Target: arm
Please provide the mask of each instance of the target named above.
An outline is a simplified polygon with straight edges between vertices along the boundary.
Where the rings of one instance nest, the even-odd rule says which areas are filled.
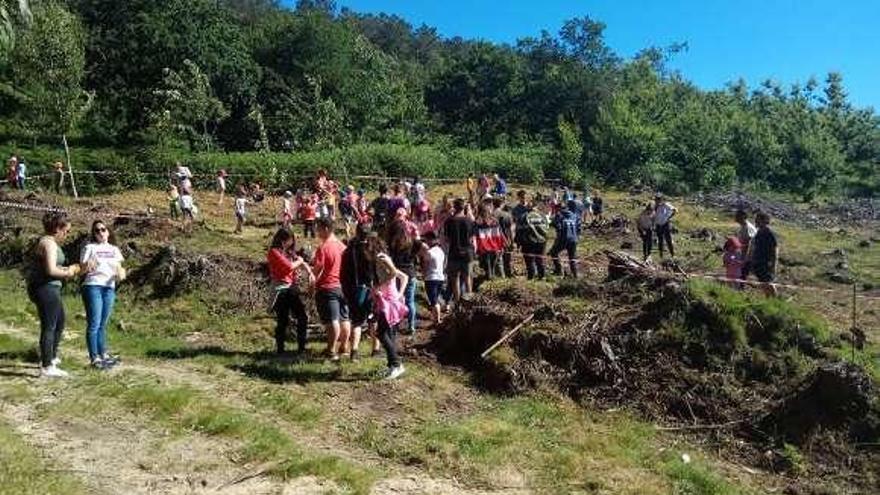
[[[67,279],[75,277],[81,270],[80,264],[74,264],[67,267],[57,267],[57,260],[56,246],[55,242],[45,237],[39,244],[40,252],[44,261],[44,268],[47,275],[52,278],[59,279]]]

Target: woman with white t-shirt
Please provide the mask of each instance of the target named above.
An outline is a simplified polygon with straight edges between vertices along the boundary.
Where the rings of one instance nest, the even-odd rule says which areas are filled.
[[[117,360],[110,355],[106,347],[106,327],[114,307],[116,292],[116,283],[125,279],[126,272],[122,265],[124,259],[118,247],[115,246],[115,239],[105,223],[99,220],[93,223],[90,236],[90,241],[84,248],[81,255],[81,262],[91,268],[84,278],[82,290],[83,299],[86,310],[87,324],[86,339],[90,362],[94,368],[106,369],[117,364]]]

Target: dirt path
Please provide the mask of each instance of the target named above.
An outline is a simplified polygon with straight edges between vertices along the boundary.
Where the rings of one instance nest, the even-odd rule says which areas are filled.
[[[114,411],[112,415],[101,415],[85,418],[47,415],[43,412],[62,399],[38,375],[37,365],[6,361],[1,363],[7,372],[0,387],[18,387],[27,390],[27,400],[0,402],[0,414],[31,445],[55,466],[80,478],[91,493],[106,494],[149,494],[172,495],[195,494],[256,494],[307,495],[341,491],[334,483],[311,476],[303,477],[285,482],[271,477],[259,475],[234,484],[227,484],[255,468],[235,464],[235,451],[240,447],[235,441],[189,432],[184,435],[173,435],[135,415]],[[130,360],[122,367],[130,372],[159,378],[163,387],[187,386],[213,397],[220,397],[225,404],[272,423],[312,450],[341,457],[359,464],[378,468],[387,476],[375,484],[370,493],[377,495],[403,494],[408,495],[446,494],[455,495],[523,495],[531,492],[519,487],[490,491],[467,489],[455,480],[433,478],[416,468],[390,464],[371,452],[349,445],[335,434],[320,434],[259,410],[248,400],[245,393],[254,381],[231,370],[204,369],[195,364],[161,360]],[[348,402],[358,405],[358,397],[373,396],[375,389],[368,384],[346,388],[345,397],[334,395],[332,403]],[[0,324],[0,332],[27,342],[34,342],[34,335],[15,327]],[[76,370],[86,363],[73,361],[69,369]],[[403,389],[404,395],[417,392]]]

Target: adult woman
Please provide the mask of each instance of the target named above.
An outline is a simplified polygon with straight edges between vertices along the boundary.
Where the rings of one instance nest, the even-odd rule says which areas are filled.
[[[308,318],[298,287],[298,269],[303,268],[308,274],[311,282],[315,279],[307,263],[301,257],[294,254],[295,238],[289,230],[281,228],[273,236],[270,249],[267,255],[268,268],[273,291],[273,300],[272,309],[276,315],[276,327],[275,331],[276,351],[279,356],[284,354],[287,331],[291,311],[297,320],[297,335],[298,351],[301,355],[306,349]]]
[[[407,283],[405,287],[400,287],[403,291],[408,311],[407,321],[408,325],[407,329],[410,334],[414,333],[416,329],[416,305],[415,298],[416,290],[415,263],[419,250],[414,240],[415,234],[405,218],[398,215],[397,219],[389,226],[387,237],[388,253],[396,268],[407,275]]]
[[[40,321],[40,349],[41,375],[48,377],[65,377],[69,374],[59,368],[58,347],[61,341],[65,323],[65,314],[61,293],[62,281],[73,278],[81,272],[81,264],[66,265],[66,258],[59,244],[66,238],[70,229],[70,223],[66,214],[59,212],[49,212],[43,217],[44,236],[40,239],[33,252],[27,276],[27,288],[29,297],[37,308]]]
[[[116,283],[125,279],[126,272],[122,265],[124,259],[119,249],[115,245],[115,238],[103,221],[97,219],[92,226],[89,242],[81,252],[80,263],[88,267],[83,282],[82,295],[86,312],[87,327],[86,332],[86,340],[89,357],[92,366],[99,369],[105,369],[113,366],[118,363],[108,352],[106,346],[106,327],[114,307]]]
[[[370,237],[376,238],[369,224],[357,224],[355,237],[349,240],[347,247],[343,253],[340,280],[344,297],[348,303],[352,328],[352,333],[350,339],[351,349],[350,356],[352,360],[356,360],[358,356],[358,350],[363,328],[369,324],[369,318],[372,312],[372,305],[371,290],[375,277],[375,256],[370,256],[368,249],[370,245]],[[377,353],[379,343],[378,339],[374,339],[373,346],[373,354]]]

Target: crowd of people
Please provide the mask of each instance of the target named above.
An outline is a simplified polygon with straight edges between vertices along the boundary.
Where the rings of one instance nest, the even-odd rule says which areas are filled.
[[[371,340],[371,355],[386,354],[389,379],[405,373],[397,348],[397,332],[413,336],[419,329],[416,296],[422,284],[432,323],[440,323],[449,309],[488,280],[515,277],[514,258],[518,250],[528,279],[545,279],[549,259],[556,277],[579,277],[578,245],[586,226],[603,222],[604,203],[598,191],[585,191],[581,197],[565,187],[546,195],[518,191],[510,198],[503,177],[467,177],[467,198],[445,195],[433,205],[424,182],[418,178],[379,186],[377,197],[368,200],[363,189],[341,188],[322,170],[312,184],[281,194],[276,229],[266,256],[271,284],[271,310],[275,316],[275,349],[280,356],[294,358],[305,353],[309,318],[306,308],[312,299],[326,336],[325,357],[334,362],[359,359],[360,342],[365,333]],[[57,348],[66,321],[61,296],[61,281],[81,277],[87,324],[86,333],[89,360],[94,367],[107,370],[119,361],[107,351],[106,327],[114,306],[116,284],[125,279],[124,261],[107,224],[97,220],[91,227],[90,238],[77,263],[68,264],[60,247],[71,227],[67,216],[52,211],[44,219],[45,234],[35,249],[27,278],[28,294],[38,309],[41,325],[40,352],[43,374],[52,377],[67,375],[58,366]],[[766,213],[756,215],[757,228],[742,211],[736,213],[737,234],[726,240],[723,257],[726,274],[736,288],[751,273],[763,284],[768,294],[772,294],[778,245]],[[636,218],[645,260],[650,259],[655,237],[660,255],[675,255],[672,223],[678,209],[658,194]],[[169,190],[171,216],[181,218],[188,228],[197,212],[190,169],[178,163]],[[242,232],[248,203],[264,201],[265,194],[257,183],[237,188],[233,205],[237,232]],[[302,224],[302,239],[317,239],[314,254],[309,256],[295,235],[295,224]],[[286,342],[291,320],[296,322],[297,353],[288,353]],[[217,189],[222,204],[227,174],[221,170],[217,175]],[[563,252],[567,259],[567,268],[562,263]],[[345,242],[336,236],[344,231]]]

